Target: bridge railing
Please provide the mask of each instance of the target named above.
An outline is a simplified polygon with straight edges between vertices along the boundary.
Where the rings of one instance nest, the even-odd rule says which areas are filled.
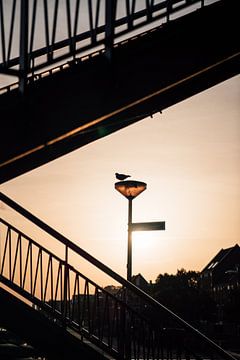
[[[222,359],[234,360],[232,355],[220,347],[178,316],[137,287],[123,278],[112,270],[26,210],[5,195],[0,192],[0,199],[4,204],[13,209],[32,222],[54,238],[56,243],[61,243],[65,250],[60,257],[18,229],[2,218],[0,220],[0,282],[30,305],[34,306],[52,320],[79,333],[81,339],[90,341],[116,358],[123,359]],[[85,259],[111,278],[115,282],[119,283],[118,292],[112,293],[101,287],[80,271],[77,266],[73,266],[69,258],[70,251]]]
[[[117,39],[125,37],[126,39],[131,36],[133,31],[142,32],[144,28],[149,29],[189,12],[220,0],[129,0],[125,1],[119,0],[91,0],[85,1],[55,0],[51,1],[43,0],[0,0],[0,73],[19,77],[22,86],[26,85],[27,77],[54,64],[68,60],[74,60],[77,56],[98,50],[104,50],[110,59],[111,53]]]

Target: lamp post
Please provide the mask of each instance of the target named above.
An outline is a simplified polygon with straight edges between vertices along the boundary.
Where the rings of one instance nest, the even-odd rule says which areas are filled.
[[[132,218],[132,202],[134,198],[135,198],[146,189],[147,185],[146,183],[138,181],[130,180],[126,180],[128,181],[120,181],[115,183],[115,189],[128,199],[128,238],[127,259],[127,280],[131,282],[132,276],[132,225],[133,227]]]

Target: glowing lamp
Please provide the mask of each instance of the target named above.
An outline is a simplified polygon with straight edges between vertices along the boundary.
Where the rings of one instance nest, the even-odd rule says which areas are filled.
[[[115,189],[119,192],[129,200],[132,200],[145,190],[147,186],[147,184],[143,182],[132,180],[128,180],[126,181],[122,181],[115,183]]]
[[[147,186],[146,183],[138,181],[132,180],[128,180],[124,181],[120,181],[115,183],[115,189],[128,199],[128,244],[127,265],[127,280],[130,281],[132,280],[132,200],[145,190]]]
[[[124,181],[120,181],[115,183],[115,189],[128,199],[128,235],[127,258],[127,280],[132,282],[132,231],[140,231],[145,230],[143,231],[158,230],[165,230],[165,222],[150,222],[132,223],[132,201],[147,188],[147,184],[143,182],[132,180],[126,180]]]

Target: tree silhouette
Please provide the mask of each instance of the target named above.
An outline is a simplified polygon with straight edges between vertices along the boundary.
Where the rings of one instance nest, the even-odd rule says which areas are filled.
[[[197,322],[207,320],[213,320],[216,313],[216,305],[209,295],[203,292],[198,286],[199,272],[193,271],[187,271],[184,269],[177,270],[176,276],[168,273],[158,275],[155,286],[154,286],[152,295],[160,302],[164,305],[186,320],[192,322]]]

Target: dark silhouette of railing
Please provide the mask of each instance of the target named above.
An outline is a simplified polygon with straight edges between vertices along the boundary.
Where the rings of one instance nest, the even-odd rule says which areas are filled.
[[[159,1],[149,0],[143,1],[101,0],[80,2],[80,0],[76,0],[74,8],[70,0],[66,0],[65,7],[57,0],[51,2],[35,0],[4,1],[0,0],[0,27],[1,41],[0,72],[19,77],[20,81],[20,90],[24,91],[29,75],[34,75],[38,71],[60,61],[68,59],[75,59],[77,55],[103,48],[107,57],[110,61],[115,40],[124,37],[130,37],[133,31],[150,25],[157,21],[168,22],[172,16],[177,17],[184,13],[193,11],[208,4],[207,0],[165,0]]]
[[[0,192],[0,200],[53,237],[59,242],[64,245],[65,253],[62,257],[56,255],[22,232],[3,219],[0,219],[1,238],[0,249],[0,281],[6,286],[35,306],[49,318],[65,327],[69,328],[78,333],[82,342],[86,339],[116,358],[123,359],[227,359],[232,360],[235,358],[185,321],[130,282],[126,280],[62,235],[50,227],[5,195]],[[114,295],[106,291],[75,268],[70,262],[68,257],[70,250],[82,257],[116,281],[121,285],[118,294]]]

